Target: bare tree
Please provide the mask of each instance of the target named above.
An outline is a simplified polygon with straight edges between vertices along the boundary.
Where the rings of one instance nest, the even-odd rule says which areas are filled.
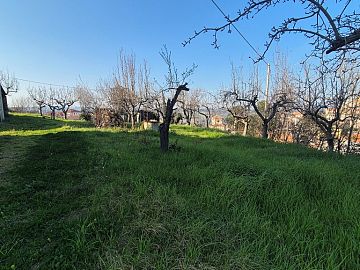
[[[234,95],[237,101],[241,101],[248,102],[252,107],[261,120],[262,122],[262,126],[261,137],[267,139],[269,136],[268,132],[269,128],[269,124],[275,116],[279,109],[280,108],[284,106],[288,103],[288,101],[285,95],[277,95],[272,98],[274,98],[270,105],[266,111],[262,112],[259,106],[259,100],[257,95],[251,95],[247,97],[242,97],[240,96],[236,93],[232,93],[230,94]]]
[[[359,95],[353,95],[350,100],[347,104],[346,108],[345,113],[348,117],[348,118],[342,128],[342,132],[346,138],[346,148],[345,152],[348,153],[352,152],[354,142],[353,140],[354,134],[357,130],[358,133],[360,130],[360,93],[357,94]],[[357,136],[355,136],[355,144],[356,142]]]
[[[163,122],[165,118],[166,110],[166,100],[165,91],[163,90],[157,91],[154,89],[155,90],[151,92],[150,96],[149,105],[159,116],[160,121]]]
[[[169,130],[174,107],[176,103],[177,99],[179,95],[182,91],[189,91],[189,88],[187,87],[187,83],[180,85],[174,90],[176,90],[174,95],[172,99],[168,98],[166,105],[166,110],[164,122],[160,125],[159,129],[160,135],[160,149],[163,151],[167,151],[169,147]]]
[[[210,93],[200,89],[198,90],[199,94],[199,103],[196,109],[197,109],[197,113],[202,116],[205,117],[205,124],[207,128],[209,128],[211,120],[211,118],[213,114],[215,106],[215,96]]]
[[[297,97],[297,109],[306,116],[309,116],[319,127],[323,133],[328,147],[328,151],[333,151],[335,146],[335,141],[339,124],[343,122],[352,116],[345,112],[350,109],[352,101],[359,98],[359,76],[357,71],[352,67],[343,62],[343,64],[335,70],[329,70],[326,65],[322,64],[316,71],[316,76],[313,76],[309,67],[304,67],[305,77],[304,81],[300,81]]]
[[[250,113],[251,106],[249,102],[237,99],[239,94],[243,96],[248,95],[247,90],[248,84],[244,80],[241,72],[241,68],[236,68],[232,63],[231,76],[231,84],[228,90],[223,90],[220,94],[223,100],[221,101],[223,109],[230,113],[230,114],[233,119],[233,125],[235,130],[239,130],[239,124],[243,125],[243,130],[242,134],[246,137],[251,117],[249,117],[251,112]],[[256,81],[256,87],[259,87],[259,83],[260,82]],[[257,74],[257,70],[255,70],[256,74],[255,78],[258,79]],[[236,94],[230,94],[234,92]]]
[[[295,99],[296,80],[291,71],[288,65],[286,56],[280,53],[276,55],[275,65],[275,69],[272,86],[274,92],[285,96],[289,104],[285,105],[291,105]],[[289,141],[291,134],[289,130],[292,123],[291,124],[293,114],[293,110],[292,106],[283,106],[277,111],[279,112],[275,115],[270,127],[271,138],[278,141]]]
[[[293,117],[290,125],[289,130],[291,134],[292,140],[293,143],[302,144],[308,146],[314,147],[315,148],[319,148],[320,143],[319,139],[321,131],[320,132],[319,128],[309,116],[304,116],[300,117]]]
[[[160,149],[165,152],[169,150],[169,132],[170,124],[172,119],[174,108],[179,96],[182,91],[189,91],[188,85],[185,81],[189,76],[193,74],[194,70],[196,69],[196,65],[193,64],[192,68],[188,68],[179,76],[178,71],[171,57],[171,52],[167,50],[165,45],[164,48],[160,51],[160,55],[163,59],[168,68],[167,73],[165,76],[165,86],[160,89],[161,94],[165,99],[165,94],[170,92],[171,94],[167,99],[165,109],[163,113],[164,116],[163,123],[161,123],[159,127],[160,137]]]
[[[273,42],[280,39],[285,33],[302,33],[310,40],[310,44],[314,46],[313,53],[328,54],[332,52],[347,51],[360,52],[360,20],[359,11],[351,10],[352,4],[356,5],[356,1],[350,0],[336,0],[337,10],[336,15],[330,14],[329,2],[333,1],[317,0],[250,0],[239,10],[235,16],[231,18],[222,11],[226,21],[227,22],[219,26],[211,27],[205,27],[199,31],[195,31],[194,35],[182,44],[185,46],[202,33],[213,32],[214,36],[213,46],[219,48],[217,34],[227,29],[230,32],[235,23],[243,19],[250,19],[262,12],[272,7],[276,8],[280,5],[288,4],[293,5],[298,4],[303,6],[304,14],[301,16],[284,18],[282,25],[272,27],[269,35],[269,39],[265,44],[265,49],[261,56],[260,54],[258,60],[262,60]],[[222,9],[217,5],[218,9]]]
[[[60,108],[59,105],[56,100],[56,91],[54,88],[50,87],[47,89],[46,90],[46,97],[45,101],[46,107],[47,105],[51,112],[51,119],[55,119],[56,117],[56,111],[61,109]]]
[[[230,115],[232,119],[233,128],[236,132],[240,129],[239,125],[242,125],[242,133],[245,137],[247,135],[250,122],[250,107],[251,107],[249,103],[247,102],[239,101],[236,97],[236,95],[229,94],[229,93],[233,93],[226,90],[220,94],[222,97],[222,108],[226,110]]]
[[[33,100],[28,96],[19,96],[12,99],[12,104],[10,108],[11,111],[24,113],[29,112],[31,112],[31,106],[33,106]]]
[[[195,117],[197,112],[200,105],[200,92],[196,89],[191,92],[182,92],[179,97],[178,102],[180,106],[182,113],[187,125],[191,125],[193,122],[195,125]]]
[[[55,96],[54,98],[56,102],[58,105],[59,110],[63,111],[64,119],[67,119],[67,114],[71,106],[73,106],[77,99],[76,99],[74,90],[70,88],[67,88],[63,89],[59,89],[55,92]]]
[[[43,115],[43,108],[47,107],[46,106],[46,99],[47,97],[46,92],[46,88],[44,87],[40,87],[36,88],[32,88],[28,90],[28,92],[31,98],[37,105],[39,110],[39,113],[42,117]]]
[[[292,116],[291,112],[286,109],[288,108],[283,107],[282,109],[281,107],[270,124],[269,128],[270,138],[275,141],[280,141],[287,142],[291,140],[292,135],[290,130],[292,126],[291,120]]]
[[[135,128],[136,116],[140,110],[149,100],[149,94],[151,86],[149,78],[149,70],[146,62],[142,65],[136,66],[135,55],[131,54],[126,56],[122,50],[120,53],[118,65],[114,74],[113,82],[107,85],[106,89],[109,102],[116,110],[124,112],[129,116],[132,128]]]
[[[262,124],[261,137],[264,138],[269,138],[269,125],[281,107],[282,108],[290,102],[288,95],[287,96],[288,90],[285,88],[279,88],[275,87],[270,97],[265,96],[265,101],[259,100],[259,94],[262,92],[258,77],[258,73],[255,71],[251,80],[247,85],[242,80],[237,78],[237,74],[233,69],[233,78],[232,89],[225,94],[225,100],[227,99],[232,100],[238,102],[245,109],[244,103],[248,103],[261,120]],[[244,119],[248,118],[244,115],[238,119]]]
[[[92,90],[83,83],[80,83],[75,89],[75,96],[79,103],[81,108],[82,116],[85,120],[90,120],[93,118],[95,111],[97,108],[101,107],[102,101],[104,99],[99,96],[100,91],[96,92]]]

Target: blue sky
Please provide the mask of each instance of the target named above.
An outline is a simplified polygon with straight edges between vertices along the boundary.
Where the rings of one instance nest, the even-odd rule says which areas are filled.
[[[116,64],[120,49],[135,53],[138,61],[147,60],[151,69],[151,77],[161,80],[166,68],[158,54],[164,43],[170,49],[180,70],[195,63],[199,66],[190,82],[190,86],[215,91],[230,80],[230,61],[248,70],[252,69],[252,62],[249,57],[255,57],[254,53],[235,31],[231,34],[223,33],[219,36],[220,49],[216,50],[211,46],[212,38],[211,34],[202,35],[185,48],[180,44],[195,31],[205,26],[216,26],[225,21],[222,16],[209,0],[102,0],[64,0],[60,1],[38,0],[2,0],[0,4],[0,37],[0,70],[7,70],[20,78],[57,84],[75,85],[80,77],[91,87],[95,87],[98,80],[109,78]],[[292,4],[280,6],[263,13],[254,20],[241,22],[236,25],[255,47],[261,51],[269,30],[274,25],[278,25],[288,15],[290,8],[293,14],[299,14],[303,11],[299,5]],[[309,49],[305,39],[300,36],[285,36],[283,40],[274,46],[267,56],[270,63],[276,50],[288,55],[289,62],[296,65]],[[218,4],[230,15],[238,10],[240,1],[217,0]],[[265,75],[265,65],[260,63],[258,68]],[[25,90],[29,83],[21,83],[21,88]]]

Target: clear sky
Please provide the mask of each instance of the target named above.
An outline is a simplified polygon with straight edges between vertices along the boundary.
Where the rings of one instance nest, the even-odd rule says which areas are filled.
[[[138,61],[147,60],[151,69],[151,77],[161,79],[166,69],[158,53],[164,44],[172,51],[174,59],[180,69],[195,63],[199,66],[190,82],[190,87],[203,88],[209,91],[215,91],[230,80],[230,62],[248,69],[252,69],[252,61],[248,58],[257,56],[235,31],[231,34],[223,33],[219,36],[220,49],[215,49],[211,46],[212,34],[201,35],[185,48],[180,44],[196,30],[200,30],[204,26],[215,26],[224,22],[224,18],[209,0],[60,0],[1,0],[0,5],[0,70],[7,70],[20,78],[57,84],[75,85],[80,77],[93,89],[100,78],[109,78],[115,66],[120,49],[135,53]],[[269,30],[274,25],[279,25],[286,16],[299,14],[303,11],[300,5],[286,4],[263,13],[254,20],[241,22],[236,25],[255,47],[261,51]],[[291,63],[298,63],[309,49],[306,40],[300,36],[285,36],[280,43],[276,44],[267,56],[270,63],[276,50],[285,53]],[[230,15],[238,10],[242,1],[233,1],[217,0],[218,4]],[[264,76],[266,66],[260,62],[259,67]],[[26,89],[30,84],[21,82],[21,89]]]

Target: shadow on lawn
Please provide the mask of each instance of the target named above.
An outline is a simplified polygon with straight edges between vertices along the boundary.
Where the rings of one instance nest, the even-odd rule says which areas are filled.
[[[4,122],[0,124],[0,131],[21,130],[25,131],[30,130],[28,131],[39,130],[45,130],[59,128],[65,125],[72,127],[80,128],[91,127],[91,123],[85,121],[79,120],[70,120],[56,119],[54,120],[47,117],[39,117],[32,115],[10,115]]]
[[[33,145],[29,147],[20,162],[14,161],[14,166],[6,176],[11,180],[11,184],[6,186],[1,200],[3,220],[2,224],[3,246],[1,251],[4,256],[5,262],[9,267],[15,262],[16,269],[24,269],[25,264],[28,268],[44,269],[45,268],[54,269],[56,263],[62,264],[61,259],[56,256],[63,253],[70,264],[74,263],[69,246],[69,239],[64,239],[63,235],[67,228],[75,224],[75,220],[81,218],[81,213],[86,211],[86,201],[95,186],[87,180],[90,169],[86,161],[87,153],[87,144],[85,140],[86,135],[82,132],[64,132],[57,134],[48,134],[38,137]],[[6,140],[14,142],[14,137],[4,136]],[[58,121],[48,121],[55,127]],[[44,119],[39,118],[39,123],[43,123]],[[49,128],[49,124],[45,125]]]
[[[128,250],[130,261],[136,256],[132,242],[145,237],[149,240],[162,243],[169,248],[179,242],[173,232],[160,239],[140,227],[151,221],[154,214],[178,220],[179,228],[186,228],[185,218],[173,216],[171,211],[188,218],[189,213],[194,216],[195,224],[197,214],[210,211],[212,218],[220,224],[226,213],[232,217],[228,206],[236,202],[240,206],[249,202],[262,218],[273,215],[273,220],[282,220],[283,213],[276,206],[281,200],[284,187],[291,191],[293,186],[298,186],[297,191],[290,201],[294,203],[294,212],[303,195],[307,199],[310,209],[316,209],[318,203],[327,197],[325,181],[327,175],[313,172],[308,176],[309,169],[314,165],[306,159],[301,167],[295,164],[301,160],[301,155],[311,158],[319,158],[318,167],[334,167],[331,155],[306,149],[295,145],[282,145],[266,140],[229,136],[210,138],[171,134],[171,143],[177,142],[179,149],[165,154],[160,151],[158,133],[149,131],[137,132],[116,132],[95,129],[84,132],[70,131],[36,137],[35,144],[29,147],[22,162],[16,165],[8,175],[12,178],[11,185],[4,189],[4,195],[0,202],[4,225],[0,226],[4,233],[2,252],[7,266],[15,262],[18,270],[25,266],[36,269],[74,268],[87,269],[92,265],[98,269],[98,258],[106,256],[109,245],[114,250]],[[150,251],[146,254],[152,256],[154,263],[158,258],[158,251]],[[344,178],[343,173],[333,177],[335,182]],[[333,193],[333,201],[338,201],[339,195]],[[284,156],[294,159],[286,164]],[[208,261],[210,257],[204,252],[203,259]],[[174,252],[171,258],[174,262],[178,253]],[[199,204],[190,205],[190,202],[201,200]],[[354,160],[348,169],[356,168]],[[270,229],[268,236],[270,240],[273,233]],[[271,204],[271,198],[280,199]],[[176,226],[170,221],[167,226]],[[209,194],[201,192],[210,189]],[[50,121],[55,124],[63,121]],[[233,251],[230,245],[227,252]],[[271,197],[271,191],[277,193]],[[39,124],[45,120],[40,118]],[[13,138],[5,136],[9,141]]]

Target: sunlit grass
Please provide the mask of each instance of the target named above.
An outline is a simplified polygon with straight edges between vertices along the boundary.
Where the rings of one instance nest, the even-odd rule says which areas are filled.
[[[0,131],[0,136],[39,136],[54,133],[69,131],[79,131],[83,132],[93,130],[89,128],[75,128],[66,125],[61,127],[56,128],[41,130],[18,130],[14,129],[5,131]]]
[[[228,134],[222,131],[214,129],[197,128],[189,127],[191,126],[178,125],[174,125],[171,127],[171,131],[175,132],[176,134],[190,137],[205,138],[218,138],[226,136]]]
[[[327,154],[295,145],[278,144],[265,140],[232,136],[218,131],[179,126],[172,126],[171,141],[178,146],[166,154],[160,152],[157,132],[129,131],[117,129],[96,129],[77,122],[72,123],[38,118],[15,116],[0,128],[1,165],[6,162],[6,170],[0,169],[0,209],[1,213],[0,240],[1,269],[75,269],[287,269],[360,269],[360,187],[359,158]],[[35,136],[16,136],[27,132],[40,132]]]

